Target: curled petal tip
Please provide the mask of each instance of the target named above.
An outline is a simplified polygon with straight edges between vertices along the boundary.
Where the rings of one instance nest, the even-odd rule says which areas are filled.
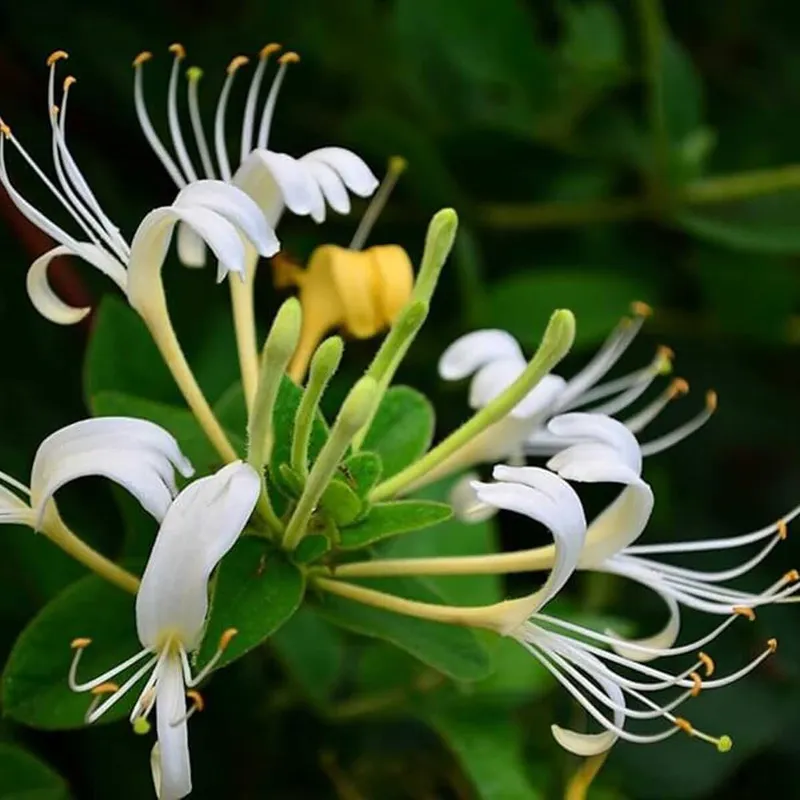
[[[186,51],[184,46],[179,43],[173,43],[168,48],[169,52],[173,54],[179,60],[184,59],[186,55]]]
[[[47,66],[51,66],[55,64],[59,60],[67,59],[69,56],[67,52],[63,50],[55,50],[48,56],[46,62]]]
[[[142,51],[135,57],[132,63],[134,67],[139,67],[139,66],[153,58],[153,54],[149,51]]]
[[[226,71],[229,75],[234,73],[240,68],[248,63],[249,63],[249,58],[242,55],[238,55],[232,59],[228,66]]]
[[[268,58],[270,55],[282,49],[282,45],[273,42],[266,45],[260,50],[259,54],[259,58],[262,59]]]
[[[296,52],[292,51],[288,51],[281,56],[278,60],[279,64],[283,64],[298,63],[300,60],[300,56]]]

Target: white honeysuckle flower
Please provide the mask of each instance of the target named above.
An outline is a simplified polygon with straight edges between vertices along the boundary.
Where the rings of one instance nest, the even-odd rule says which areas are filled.
[[[87,476],[104,476],[126,488],[157,521],[162,520],[176,493],[175,470],[185,477],[193,475],[193,467],[181,452],[174,437],[161,427],[149,421],[124,417],[98,417],[77,422],[56,431],[42,442],[35,454],[29,487],[1,472],[0,479],[8,485],[0,488],[0,524],[25,524],[37,530],[47,523],[48,515],[57,513],[51,500],[58,489],[70,481]],[[19,491],[25,499],[12,492],[8,486]]]
[[[258,204],[270,225],[275,228],[285,207],[297,215],[309,215],[317,222],[325,221],[326,205],[342,215],[351,212],[348,191],[362,197],[371,196],[379,182],[362,159],[350,151],[340,147],[323,147],[298,158],[269,149],[269,137],[277,99],[288,65],[300,60],[296,53],[286,52],[278,59],[279,67],[264,100],[257,129],[256,122],[260,91],[270,55],[281,49],[279,45],[271,44],[262,48],[249,88],[242,120],[239,157],[232,167],[226,140],[226,117],[228,101],[235,76],[249,60],[243,56],[234,57],[227,69],[227,77],[218,99],[213,128],[214,160],[203,126],[199,108],[198,85],[203,71],[193,66],[186,71],[189,118],[200,167],[196,167],[182,130],[178,108],[178,84],[180,67],[186,55],[183,45],[173,44],[170,48],[174,58],[168,89],[167,108],[168,123],[174,158],[155,131],[145,104],[143,82],[143,64],[152,58],[152,53],[143,52],[134,61],[134,93],[137,116],[149,144],[177,187],[181,188],[203,176],[208,179],[218,178],[242,189]],[[185,266],[202,266],[205,261],[205,246],[190,228],[181,225],[178,237],[179,254]]]
[[[183,187],[172,204],[152,211],[143,218],[130,245],[102,209],[67,147],[65,124],[69,91],[76,79],[69,75],[64,81],[60,106],[55,105],[55,72],[57,63],[68,56],[64,51],[56,51],[48,58],[49,74],[47,97],[52,133],[52,153],[56,182],[52,181],[36,163],[5,123],[0,122],[0,181],[21,214],[59,244],[32,262],[27,277],[27,289],[32,302],[41,314],[57,324],[75,324],[90,312],[90,308],[74,308],[63,302],[50,287],[47,274],[49,264],[56,256],[73,255],[80,257],[111,278],[127,296],[132,306],[141,313],[163,292],[160,275],[174,228],[180,222],[213,250],[219,261],[219,280],[230,270],[244,276],[246,251],[242,235],[264,256],[273,255],[279,248],[278,240],[254,201],[242,191],[221,181],[198,181]],[[11,143],[81,229],[84,239],[75,238],[26,200],[11,183],[7,168],[5,142]]]
[[[178,800],[192,791],[187,722],[192,713],[203,708],[203,698],[193,689],[213,670],[236,631],[230,628],[221,638],[217,652],[196,675],[192,675],[188,654],[201,645],[208,608],[208,581],[217,564],[235,543],[253,512],[260,490],[260,478],[253,468],[242,462],[233,462],[210,476],[194,481],[179,494],[168,509],[159,530],[136,596],[136,624],[142,650],[103,674],[87,682],[78,682],[77,673],[82,651],[92,642],[86,638],[72,641],[75,654],[69,673],[69,686],[75,692],[91,692],[94,696],[86,717],[88,723],[94,722],[144,679],[144,685],[129,718],[136,732],[145,733],[149,730],[148,717],[155,706],[158,739],[152,755],[153,773],[159,800]],[[109,682],[122,673],[132,673],[119,685]],[[187,711],[186,696],[193,702]]]
[[[620,652],[605,649],[610,637],[543,612],[544,608],[578,568],[591,543],[592,527],[587,528],[580,499],[566,482],[544,469],[529,467],[510,467],[501,465],[494,468],[495,483],[473,483],[479,502],[525,515],[547,526],[554,536],[552,568],[544,587],[529,598],[507,604],[513,610],[500,632],[517,640],[545,667],[604,730],[600,733],[583,734],[554,724],[551,732],[562,747],[580,756],[592,756],[606,751],[619,739],[637,743],[655,743],[681,731],[716,745],[723,752],[732,746],[728,736],[713,737],[694,728],[686,719],[673,713],[677,707],[703,689],[723,687],[746,675],[776,649],[777,643],[770,639],[764,652],[736,673],[710,681],[715,664],[704,652],[688,668],[674,674],[645,664]],[[685,655],[708,643],[729,625],[729,621],[700,640],[662,651],[658,655]],[[637,720],[666,720],[671,726],[655,732],[631,732],[627,726]],[[581,480],[591,480],[604,455],[597,451],[586,465],[574,467]],[[630,465],[617,463],[614,480],[636,486]],[[663,691],[683,690],[665,702],[660,701]],[[640,652],[649,650],[644,645],[632,643],[630,648]]]

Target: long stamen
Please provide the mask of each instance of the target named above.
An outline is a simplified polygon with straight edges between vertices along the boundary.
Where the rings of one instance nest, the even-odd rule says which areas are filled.
[[[688,393],[689,389],[689,383],[681,378],[675,378],[664,392],[641,411],[625,420],[624,423],[632,433],[637,434],[653,421],[670,402]]]
[[[86,718],[87,725],[93,723],[104,714],[129,692],[132,687],[141,680],[144,675],[154,668],[159,659],[159,655],[154,655],[151,659],[146,662],[129,677],[116,692],[108,697],[104,702],[92,709],[91,713],[87,713]]]
[[[175,43],[169,46],[169,52],[173,53],[174,57],[168,88],[168,123],[173,144],[178,160],[188,181],[192,182],[198,179],[185,144],[180,123],[177,104],[177,83],[180,64],[186,56],[185,48],[180,43]]]
[[[233,58],[227,68],[227,76],[219,97],[214,124],[214,133],[215,147],[219,171],[223,180],[230,181],[232,175],[225,136],[225,122],[227,105],[234,78],[240,67],[249,63],[249,59],[245,56],[240,55]]]
[[[238,630],[234,628],[229,628],[224,631],[220,638],[217,650],[214,655],[201,670],[201,671],[192,677],[185,651],[181,648],[181,657],[183,666],[185,683],[188,688],[192,688],[200,684],[215,667],[230,644],[231,640],[237,635]]]
[[[85,715],[85,719],[88,719],[93,713],[101,702],[104,695],[115,694],[113,693],[118,692],[120,687],[116,684],[111,682],[107,682],[91,690],[93,697],[92,701]]]
[[[182,715],[177,719],[170,722],[170,727],[175,727],[189,720],[195,713],[204,711],[205,706],[205,702],[201,694],[195,690],[191,690],[186,693],[187,698],[192,699],[192,704],[185,714]]]
[[[292,50],[283,54],[278,60],[280,66],[274,78],[267,97],[260,122],[257,143],[258,149],[267,149],[272,120],[277,102],[277,98],[289,64],[300,62],[300,56]]]
[[[692,434],[704,425],[711,417],[717,408],[718,400],[716,392],[712,390],[706,393],[705,408],[692,419],[666,435],[641,445],[642,456],[646,457],[663,451],[675,445]]]
[[[206,179],[215,179],[215,172],[203,126],[199,107],[198,90],[200,80],[204,74],[201,68],[194,66],[186,70],[189,116]]]
[[[110,669],[99,676],[85,683],[77,683],[77,670],[84,649],[91,644],[91,639],[83,637],[73,640],[70,646],[75,652],[68,674],[68,685],[73,692],[81,692],[90,691],[100,685],[107,682],[134,664],[138,662],[151,651],[144,649],[120,664]]]
[[[259,53],[259,62],[252,79],[247,97],[243,121],[241,139],[240,160],[244,161],[253,149],[253,137],[257,100],[259,91],[270,55],[279,51],[282,46],[276,43],[270,43],[263,47]]]
[[[134,74],[134,100],[137,117],[143,132],[153,151],[179,189],[183,188],[187,185],[187,181],[162,143],[151,122],[144,99],[142,69],[142,65],[152,58],[152,52],[144,51],[133,60]]]
[[[392,156],[389,160],[386,175],[372,198],[349,245],[349,249],[358,251],[362,249],[374,225],[385,206],[400,176],[405,170],[408,162],[400,156]]]
[[[25,495],[30,496],[31,492],[30,488],[13,477],[4,472],[0,471],[0,480],[6,483],[24,493]]]

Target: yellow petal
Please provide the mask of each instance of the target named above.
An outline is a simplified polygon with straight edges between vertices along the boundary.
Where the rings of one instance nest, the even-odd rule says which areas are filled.
[[[372,256],[373,266],[375,273],[379,314],[383,327],[389,327],[403,307],[408,303],[413,287],[414,276],[412,264],[405,250],[397,245],[382,245],[369,248],[366,252]]]

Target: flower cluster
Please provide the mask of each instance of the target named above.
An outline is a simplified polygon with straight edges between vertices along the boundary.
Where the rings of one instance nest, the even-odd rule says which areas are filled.
[[[569,380],[551,372],[572,346],[576,321],[568,310],[555,310],[536,353],[529,359],[506,331],[472,331],[444,350],[438,369],[443,380],[471,379],[468,402],[476,413],[458,430],[383,478],[381,460],[370,444],[396,371],[427,316],[434,290],[456,234],[456,214],[447,208],[432,218],[416,277],[407,252],[395,245],[363,246],[405,162],[395,157],[381,186],[363,160],[349,150],[328,145],[298,157],[269,148],[279,91],[296,53],[281,54],[270,88],[261,91],[270,62],[282,49],[273,43],[261,49],[251,77],[241,121],[238,157],[231,159],[226,128],[231,87],[249,59],[232,59],[216,107],[212,134],[206,136],[199,97],[200,68],[185,71],[189,129],[182,125],[178,99],[185,49],[175,43],[167,93],[168,144],[158,134],[145,101],[144,70],[152,55],[145,51],[134,60],[134,103],[144,136],[178,190],[173,203],[150,210],[128,241],[104,210],[68,148],[66,118],[73,77],[56,80],[67,54],[60,50],[49,56],[47,89],[54,177],[48,177],[5,123],[0,123],[0,180],[19,211],[57,243],[29,266],[26,285],[32,304],[46,319],[64,326],[82,321],[92,309],[70,307],[48,282],[48,266],[57,255],[78,256],[112,279],[150,334],[203,433],[219,455],[213,472],[197,477],[168,425],[132,417],[96,417],[76,422],[45,438],[35,456],[29,486],[0,472],[0,520],[38,531],[98,575],[135,596],[134,613],[140,650],[88,681],[80,664],[92,640],[84,636],[72,640],[73,658],[66,680],[71,691],[90,693],[84,721],[93,722],[138,691],[128,716],[135,732],[146,734],[155,708],[157,740],[151,757],[155,789],[161,800],[184,798],[192,789],[187,722],[205,703],[197,688],[218,666],[237,638],[237,608],[216,608],[224,622],[208,649],[210,580],[243,535],[256,538],[315,589],[308,603],[336,597],[421,620],[484,629],[513,639],[543,665],[600,726],[595,734],[551,726],[557,743],[582,757],[605,753],[617,740],[654,743],[681,731],[729,750],[732,740],[697,730],[676,709],[701,691],[723,687],[746,675],[777,649],[775,639],[739,670],[714,678],[715,662],[703,650],[740,617],[754,619],[756,607],[789,599],[800,584],[794,569],[759,593],[729,585],[765,559],[784,537],[800,507],[759,531],[725,539],[641,544],[654,507],[655,493],[643,476],[643,459],[673,446],[704,425],[717,407],[713,391],[698,414],[666,435],[640,443],[638,437],[670,401],[688,392],[687,382],[675,378],[634,414],[620,416],[671,370],[671,352],[660,347],[650,363],[622,377],[601,382],[633,341],[651,309],[638,302],[586,366]],[[172,325],[162,275],[174,232],[178,258],[186,267],[203,267],[209,250],[217,260],[217,281],[229,280],[246,418],[246,452],[236,444],[201,390]],[[63,521],[54,496],[66,483],[90,475],[105,476],[128,491],[160,526],[141,578],[91,548]],[[467,524],[506,510],[548,529],[554,544],[518,552],[406,559],[376,557],[369,546],[382,538],[434,524],[452,512]],[[669,616],[664,629],[646,638],[631,639],[561,618],[547,608],[576,571],[610,573],[643,584],[664,600]],[[453,606],[394,595],[358,581],[397,576],[504,574],[546,571],[545,584],[529,595],[483,606]],[[281,253],[276,229],[286,211],[323,223],[328,208],[343,215],[351,211],[351,195],[373,198],[348,247],[326,244],[313,252],[305,269]],[[343,340],[331,330],[362,339],[388,331],[369,368],[350,390],[330,428],[321,418],[319,403],[343,356]],[[256,338],[254,288],[260,257],[272,257],[276,287],[298,289],[278,312],[262,347]],[[73,221],[72,234],[24,198],[9,177],[9,147],[18,153]],[[737,548],[761,543],[761,550],[735,567],[713,572],[663,562],[660,556]],[[583,482],[619,485],[619,494],[601,514],[589,522],[577,490]],[[679,643],[682,607],[723,618],[697,641]],[[444,477],[456,478],[448,507],[413,500],[414,492]],[[648,662],[690,656],[674,671]],[[468,471],[481,465],[493,466],[489,482]]]

